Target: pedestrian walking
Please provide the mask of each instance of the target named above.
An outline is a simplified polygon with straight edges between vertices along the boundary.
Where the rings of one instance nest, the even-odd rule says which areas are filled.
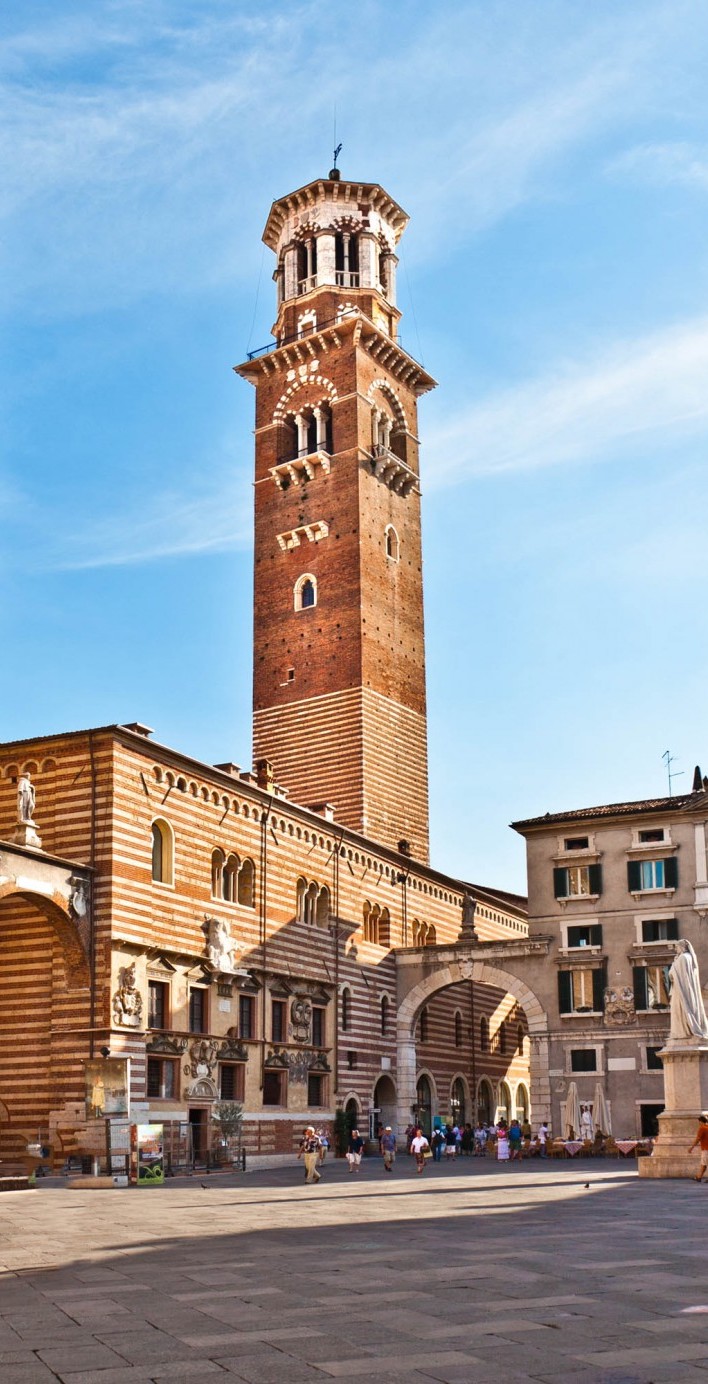
[[[513,1119],[508,1132],[509,1142],[510,1158],[512,1161],[521,1160],[522,1136],[521,1127],[517,1119]]]
[[[316,1131],[320,1143],[319,1162],[320,1164],[324,1164],[330,1145],[328,1133],[325,1128],[321,1128]]]
[[[365,1146],[365,1140],[358,1130],[354,1129],[350,1138],[347,1155],[346,1155],[349,1165],[349,1174],[355,1173],[358,1174],[360,1171],[363,1150]]]
[[[699,1116],[698,1126],[695,1139],[689,1150],[690,1153],[697,1147],[701,1149],[700,1156],[700,1164],[698,1175],[693,1179],[697,1182],[701,1182],[708,1166],[708,1118],[704,1115]]]
[[[316,1168],[320,1151],[320,1144],[314,1128],[310,1126],[304,1130],[303,1138],[299,1146],[298,1158],[303,1158],[305,1169],[305,1181],[309,1183],[319,1183],[320,1175]]]
[[[396,1152],[397,1142],[391,1126],[386,1126],[380,1141],[380,1149],[383,1156],[383,1162],[384,1170],[391,1174]]]
[[[546,1158],[547,1154],[548,1126],[545,1121],[540,1124],[537,1135],[539,1147],[540,1155],[542,1158]]]
[[[448,1123],[444,1131],[445,1145],[445,1153],[446,1161],[454,1159],[457,1151],[457,1136],[455,1128]]]
[[[434,1161],[442,1161],[442,1154],[445,1147],[445,1136],[443,1132],[440,1128],[436,1128],[432,1136],[431,1144]]]
[[[425,1168],[426,1154],[430,1155],[430,1146],[428,1140],[418,1128],[411,1142],[411,1152],[415,1158],[418,1176],[422,1174]]]

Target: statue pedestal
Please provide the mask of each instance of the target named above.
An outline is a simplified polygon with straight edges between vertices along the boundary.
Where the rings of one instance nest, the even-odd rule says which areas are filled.
[[[38,834],[35,823],[31,821],[19,821],[16,826],[13,839],[15,844],[36,849],[41,849],[42,843],[40,836]]]
[[[699,1114],[708,1112],[708,1043],[699,1039],[693,1040],[670,1040],[660,1054],[664,1066],[665,1110],[658,1118],[660,1133],[651,1156],[637,1160],[639,1176],[651,1178],[687,1178],[696,1176],[700,1165],[700,1156],[698,1148],[689,1154],[688,1150],[695,1137]]]

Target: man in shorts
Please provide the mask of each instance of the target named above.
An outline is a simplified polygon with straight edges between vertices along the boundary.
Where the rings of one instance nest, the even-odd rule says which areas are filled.
[[[698,1173],[694,1180],[697,1182],[701,1182],[708,1167],[708,1117],[702,1114],[699,1118],[698,1129],[693,1143],[688,1150],[692,1152],[696,1147],[700,1147],[700,1165]]]
[[[395,1160],[396,1148],[396,1137],[393,1132],[391,1126],[386,1126],[380,1141],[380,1147],[383,1157],[384,1170],[390,1173]]]

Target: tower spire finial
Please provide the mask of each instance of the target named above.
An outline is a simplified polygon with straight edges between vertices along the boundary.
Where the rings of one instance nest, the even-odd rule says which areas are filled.
[[[337,167],[337,160],[343,146],[341,142],[335,146],[333,153],[333,166],[329,174],[330,180],[339,180],[341,176],[340,171]]]

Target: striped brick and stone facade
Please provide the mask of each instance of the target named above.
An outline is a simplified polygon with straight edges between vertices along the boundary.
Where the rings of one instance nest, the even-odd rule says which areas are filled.
[[[39,1135],[50,1143],[57,1162],[86,1142],[83,1063],[103,1049],[131,1057],[132,1115],[145,1120],[191,1122],[196,1144],[207,1137],[213,1105],[223,1094],[244,1104],[246,1146],[251,1154],[291,1154],[306,1119],[330,1125],[336,1109],[344,1107],[366,1128],[395,1113],[396,1101],[396,951],[457,940],[466,891],[477,899],[477,930],[481,939],[525,937],[524,900],[465,885],[287,800],[276,786],[232,766],[210,767],[154,743],[143,728],[112,727],[0,747],[0,837],[10,836],[18,772],[29,767],[37,790],[37,819],[46,855],[73,862],[92,878],[90,932],[82,937],[87,966],[70,972],[55,925],[39,912],[36,895],[9,893],[0,901],[0,1102],[0,1152],[14,1156]],[[470,1120],[476,1094],[489,1112],[528,1108],[525,1014],[503,990],[461,982],[432,997],[418,1029],[421,1116],[456,1114]],[[225,925],[229,956],[223,971],[213,945],[214,922]],[[154,827],[163,832],[163,859],[153,856]]]

